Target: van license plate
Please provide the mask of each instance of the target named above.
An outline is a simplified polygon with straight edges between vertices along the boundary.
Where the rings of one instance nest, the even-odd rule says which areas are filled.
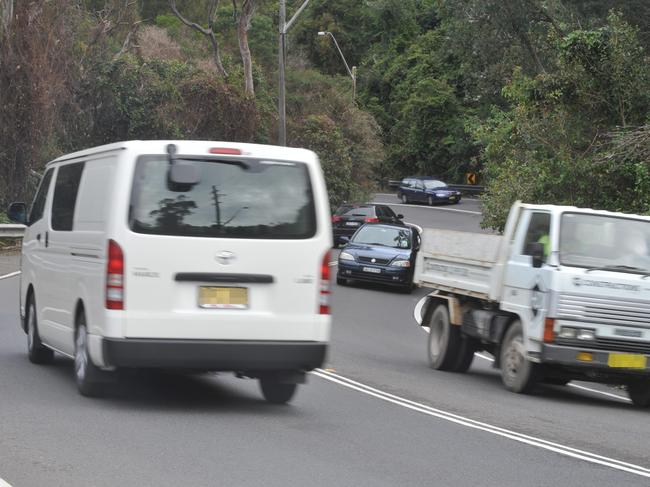
[[[239,287],[215,287],[201,286],[199,289],[199,307],[211,309],[248,309],[248,289]]]
[[[626,354],[610,353],[608,357],[608,366],[614,368],[643,369],[645,369],[647,364],[647,360],[644,355],[636,354]]]
[[[377,274],[381,273],[381,269],[377,268],[364,267],[361,269],[365,272],[373,273]]]

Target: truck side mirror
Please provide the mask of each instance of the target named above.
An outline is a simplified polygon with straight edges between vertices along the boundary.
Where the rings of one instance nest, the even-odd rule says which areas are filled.
[[[532,264],[534,268],[539,268],[543,266],[544,260],[544,244],[537,242],[531,242],[526,245],[525,251],[525,255],[530,255],[532,258]]]
[[[7,210],[7,216],[12,222],[20,224],[27,224],[27,207],[25,203],[21,202],[14,202],[16,203],[11,203]]]

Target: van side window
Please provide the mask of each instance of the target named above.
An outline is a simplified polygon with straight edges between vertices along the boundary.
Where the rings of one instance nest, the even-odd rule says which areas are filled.
[[[551,215],[548,213],[533,213],[530,220],[524,243],[522,255],[526,255],[525,250],[530,243],[541,243],[544,247],[544,261],[548,257],[550,250],[550,231]]]
[[[55,169],[49,169],[45,174],[42,180],[36,195],[32,204],[28,223],[30,225],[38,221],[42,218],[45,206],[48,191],[54,170]]]
[[[79,186],[84,166],[84,162],[79,163],[74,163],[59,167],[54,192],[52,208],[51,221],[52,229],[59,231],[71,231],[73,227],[73,219]]]

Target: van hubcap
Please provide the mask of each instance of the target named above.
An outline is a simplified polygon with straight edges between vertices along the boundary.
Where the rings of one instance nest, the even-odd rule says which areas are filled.
[[[85,327],[83,326],[79,328],[76,341],[75,366],[75,370],[78,380],[82,381],[85,379],[87,364],[87,353],[86,349],[87,345],[87,340]]]

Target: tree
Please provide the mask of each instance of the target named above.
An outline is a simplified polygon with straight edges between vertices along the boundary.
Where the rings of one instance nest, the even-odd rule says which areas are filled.
[[[238,10],[238,0],[232,0],[233,8],[237,24],[237,34],[239,47],[244,71],[245,87],[245,94],[254,97],[254,88],[252,68],[252,58],[249,46],[248,36],[248,32],[251,26],[251,20],[254,14],[256,7],[256,0],[239,0],[241,6]]]
[[[225,78],[227,77],[227,73],[222,63],[218,41],[214,29],[213,29],[216,21],[217,11],[219,4],[219,0],[210,0],[208,4],[208,27],[205,28],[198,24],[187,19],[178,11],[175,0],[169,0],[170,7],[178,19],[184,24],[209,38],[212,46],[214,60],[217,72],[221,76]]]

